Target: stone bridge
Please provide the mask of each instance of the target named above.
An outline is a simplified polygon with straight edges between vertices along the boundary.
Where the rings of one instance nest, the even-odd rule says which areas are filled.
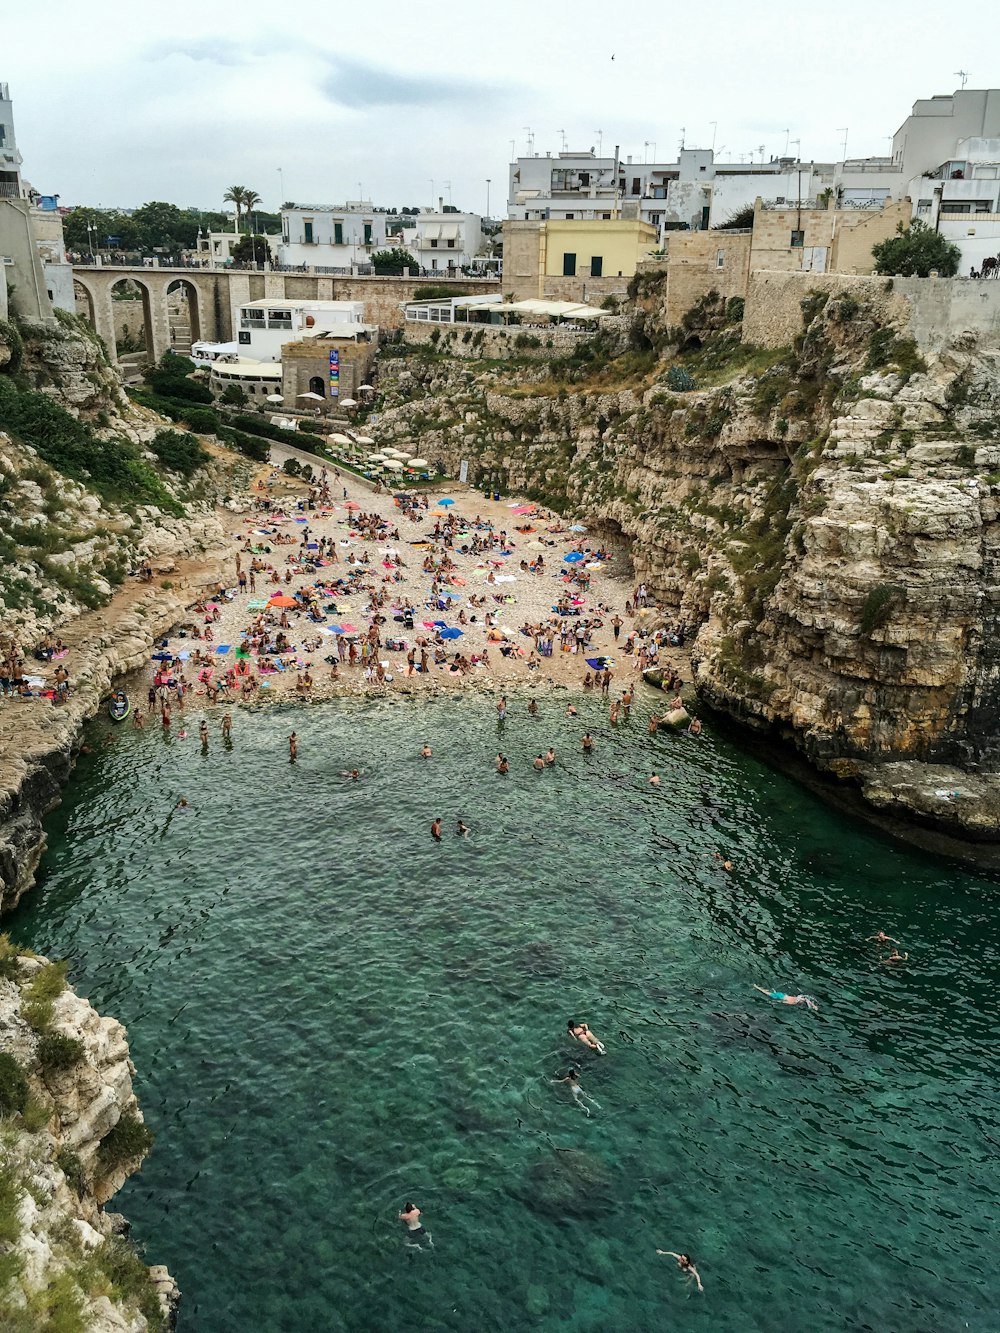
[[[425,286],[454,288],[455,295],[500,293],[500,284],[497,279],[417,278],[366,276],[330,276],[298,272],[241,270],[218,268],[168,268],[82,265],[72,267],[79,304],[82,300],[87,318],[103,340],[113,361],[117,361],[114,288],[129,279],[140,292],[147,354],[157,361],[172,344],[167,295],[180,290],[187,299],[191,340],[234,341],[238,307],[254,300],[296,300],[311,299],[363,301],[365,321],[388,329],[403,326],[401,303],[414,299],[414,292]]]

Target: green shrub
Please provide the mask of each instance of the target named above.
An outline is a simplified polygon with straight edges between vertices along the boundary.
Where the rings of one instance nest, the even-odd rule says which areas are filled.
[[[217,432],[220,422],[218,414],[212,408],[196,407],[187,408],[183,411],[182,418],[185,424],[193,431],[203,434],[213,435]]]
[[[166,1327],[157,1293],[147,1268],[134,1248],[127,1240],[113,1236],[95,1249],[82,1266],[78,1276],[81,1287],[93,1294],[106,1294],[126,1305],[134,1304],[145,1317],[150,1330],[156,1333]]]
[[[318,436],[305,432],[289,430],[271,423],[263,418],[246,415],[239,415],[232,418],[232,424],[235,428],[281,442],[309,453],[319,453],[325,449],[325,440]]]
[[[248,396],[242,387],[237,384],[228,384],[221,394],[221,402],[228,405],[232,405],[238,407],[245,407],[248,401]]]
[[[71,1068],[83,1060],[85,1053],[84,1042],[57,1032],[49,1032],[42,1035],[38,1043],[37,1058],[43,1074],[51,1074]]]
[[[39,1033],[47,1031],[52,1021],[54,1001],[66,989],[67,962],[47,963],[39,968],[23,989],[20,1009],[22,1018]]]
[[[19,952],[16,946],[12,944],[8,934],[0,934],[0,979],[12,980],[18,978],[20,971]]]
[[[8,345],[10,352],[10,357],[4,370],[6,374],[13,375],[20,369],[23,357],[23,340],[17,328],[11,323],[4,321],[0,321],[0,340]]]
[[[227,427],[220,427],[217,433],[218,437],[234,447],[241,453],[257,462],[268,462],[270,455],[270,448],[266,441]]]
[[[144,1156],[152,1146],[154,1135],[133,1111],[124,1111],[116,1124],[100,1142],[97,1154],[101,1166],[108,1172]]]
[[[29,1089],[27,1080],[23,1070],[14,1057],[9,1052],[0,1052],[0,1116],[8,1116],[23,1112],[28,1101]]]
[[[68,1148],[64,1147],[59,1149],[55,1160],[58,1167],[63,1173],[70,1185],[78,1194],[82,1194],[86,1186],[86,1176],[82,1161],[77,1154]]]
[[[876,629],[883,628],[889,621],[894,610],[906,602],[906,590],[899,585],[887,584],[877,584],[869,591],[862,608],[860,620],[860,633],[867,637]]]
[[[149,444],[150,449],[167,469],[189,477],[200,467],[209,461],[209,455],[202,447],[194,435],[170,429],[164,429],[157,432]],[[214,413],[206,413],[213,421],[217,421]]]
[[[692,390],[697,386],[694,378],[687,369],[675,364],[670,366],[665,377],[666,384],[673,392],[687,392]]]
[[[296,458],[292,457],[285,460],[282,466],[283,472],[290,477],[298,477],[302,471],[302,466]]]
[[[525,333],[518,333],[513,341],[514,347],[519,349],[526,348],[537,348],[541,346],[541,339],[537,336]]]
[[[725,309],[725,317],[727,322],[734,323],[742,322],[745,310],[745,301],[744,297],[734,296],[728,299]]]

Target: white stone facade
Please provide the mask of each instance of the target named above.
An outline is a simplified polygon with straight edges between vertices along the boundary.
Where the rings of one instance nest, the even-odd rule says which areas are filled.
[[[342,206],[297,207],[282,210],[282,237],[277,256],[278,262],[285,265],[335,269],[347,272],[360,265],[369,264],[374,251],[386,248],[386,214],[377,212],[370,201],[349,201]]]

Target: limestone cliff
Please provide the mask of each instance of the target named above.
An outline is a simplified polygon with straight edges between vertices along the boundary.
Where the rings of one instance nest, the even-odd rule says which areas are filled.
[[[452,469],[466,457],[472,479],[544,500],[586,522],[596,536],[621,540],[635,567],[670,612],[696,627],[696,684],[708,703],[792,741],[818,768],[856,782],[875,805],[906,811],[940,827],[995,839],[1000,833],[996,620],[1000,479],[1000,353],[962,336],[925,359],[907,333],[901,305],[885,281],[860,280],[850,291],[804,295],[797,337],[785,348],[757,348],[741,340],[742,303],[707,298],[676,328],[668,328],[648,286],[610,330],[545,365],[516,357],[478,364],[450,357],[447,348],[389,348],[381,367],[380,443],[418,439],[420,452]]]
[[[22,956],[0,936],[0,1305],[11,1328],[89,1330],[93,1333],[138,1333],[171,1325],[179,1292],[164,1268],[147,1269],[126,1238],[124,1221],[103,1207],[147,1153],[151,1141],[133,1092],[131,1063],[123,1027],[112,1019],[102,1018],[65,984],[63,968],[38,958]]]

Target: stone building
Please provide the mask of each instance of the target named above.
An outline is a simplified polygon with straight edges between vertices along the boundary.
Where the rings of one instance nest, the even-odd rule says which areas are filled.
[[[317,330],[315,334],[285,344],[282,350],[282,395],[286,406],[303,405],[302,394],[315,393],[335,407],[339,400],[358,398],[359,387],[370,382],[377,349],[377,328],[366,325],[344,325],[337,327]]]
[[[521,221],[506,219],[503,225],[504,264],[503,292],[517,299],[556,299],[598,304],[604,296],[624,294],[630,278],[634,275],[641,260],[657,249],[657,229],[651,224],[637,219],[607,221],[600,219]]]

